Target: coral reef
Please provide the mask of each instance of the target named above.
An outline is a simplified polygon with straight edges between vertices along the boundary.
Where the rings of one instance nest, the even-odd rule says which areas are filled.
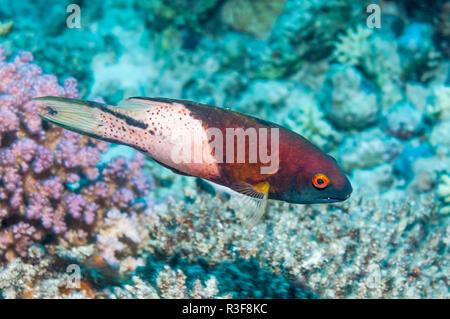
[[[439,196],[442,200],[442,207],[440,207],[439,212],[442,214],[446,215],[450,214],[450,175],[446,174],[441,176],[441,183],[438,185],[437,190]]]
[[[35,1],[32,6],[19,1],[0,0],[0,145],[0,298],[448,298],[449,246],[450,76],[449,4],[443,0],[427,3],[420,1],[379,1],[382,12],[381,29],[366,26],[366,1],[309,0],[241,1],[232,0],[186,1],[105,0],[100,2],[80,2],[82,13],[81,28],[69,29],[65,22],[67,0]],[[349,201],[333,205],[293,205],[271,201],[262,221],[251,231],[238,221],[244,212],[238,200],[197,179],[172,173],[126,146],[114,146],[75,134],[42,122],[36,114],[39,106],[30,99],[42,95],[92,98],[99,95],[112,104],[126,97],[140,95],[188,99],[228,108],[270,120],[298,132],[336,158],[351,179],[354,191]],[[69,265],[79,266],[82,275],[78,286],[70,285]]]
[[[218,283],[215,277],[211,277],[203,284],[200,280],[196,280],[188,290],[185,274],[179,269],[173,270],[167,265],[159,271],[154,285],[140,277],[136,275],[132,276],[127,284],[108,285],[100,290],[84,279],[75,279],[71,274],[70,267],[80,268],[77,264],[71,264],[68,260],[64,261],[49,255],[42,246],[34,245],[28,249],[27,259],[16,258],[4,268],[0,270],[0,298],[21,298],[34,299],[38,298],[61,299],[124,298],[143,298],[147,299],[170,298],[231,298],[230,294],[219,295]]]
[[[48,95],[77,97],[76,81],[72,78],[66,79],[63,87],[58,85],[57,77],[50,75],[42,75],[41,69],[36,65],[29,62],[34,58],[27,52],[21,52],[10,62],[0,61],[0,161],[0,219],[2,226],[0,233],[0,255],[2,259],[11,260],[17,255],[25,256],[28,246],[43,239],[49,235],[61,236],[60,240],[73,244],[85,243],[89,235],[88,230],[102,222],[102,215],[113,206],[132,212],[144,208],[136,199],[145,194],[149,186],[147,178],[139,172],[143,162],[142,155],[128,163],[123,159],[117,159],[100,169],[96,166],[101,154],[107,147],[106,143],[84,137],[42,122],[37,113],[39,106],[30,98]],[[4,60],[0,46],[0,60]]]
[[[395,203],[356,199],[349,203],[337,206],[310,206],[303,208],[273,201],[264,222],[251,232],[235,223],[236,210],[231,202],[202,196],[192,204],[170,202],[154,208],[145,218],[151,235],[146,247],[171,256],[178,254],[189,260],[201,256],[213,265],[225,260],[256,257],[262,267],[267,267],[276,273],[287,273],[292,280],[324,297],[409,297],[444,296],[448,293],[444,275],[448,262],[448,244],[446,240],[449,229],[448,219],[442,220],[440,224],[432,221],[439,220],[434,202],[426,198],[418,198],[412,202],[399,200]],[[388,243],[393,243],[391,252],[384,249]],[[433,291],[423,288],[433,286]]]

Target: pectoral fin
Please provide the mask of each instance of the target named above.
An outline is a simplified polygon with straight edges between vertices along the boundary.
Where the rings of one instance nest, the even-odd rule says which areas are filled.
[[[247,226],[253,227],[260,220],[264,213],[267,206],[269,189],[270,189],[270,184],[266,181],[253,185],[243,182],[240,182],[233,185],[233,189],[241,194],[246,195],[243,199],[244,213],[240,217]]]

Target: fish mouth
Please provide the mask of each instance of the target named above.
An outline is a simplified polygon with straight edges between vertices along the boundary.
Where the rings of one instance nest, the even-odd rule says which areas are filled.
[[[339,202],[345,200],[345,199],[332,198],[328,197],[329,198],[320,198],[315,201],[315,202],[320,203],[332,203]]]
[[[343,201],[347,200],[350,197],[351,193],[348,193],[346,196],[342,197],[328,197],[320,198],[316,200],[319,203],[331,203]]]

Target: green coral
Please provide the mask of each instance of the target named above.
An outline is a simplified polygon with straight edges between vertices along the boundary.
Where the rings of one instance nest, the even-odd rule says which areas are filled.
[[[9,21],[1,23],[0,24],[0,37],[3,36],[4,36],[9,33],[13,25],[13,21]]]

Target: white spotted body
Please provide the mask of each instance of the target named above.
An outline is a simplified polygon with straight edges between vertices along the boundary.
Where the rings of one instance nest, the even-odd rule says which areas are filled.
[[[219,175],[219,170],[217,162],[211,151],[207,133],[200,120],[193,118],[190,111],[181,103],[168,103],[156,101],[130,99],[124,101],[117,107],[92,102],[88,105],[77,105],[83,106],[77,114],[79,123],[77,127],[81,133],[116,143],[132,146],[159,162],[186,174],[208,179],[213,179]],[[46,107],[53,111],[42,116],[47,120],[52,121],[61,126],[74,126],[73,120],[74,114],[74,104],[78,100],[70,100],[71,110],[67,110],[67,105],[59,98],[55,98],[55,103],[50,103],[46,98]],[[57,123],[52,117],[57,117]]]

